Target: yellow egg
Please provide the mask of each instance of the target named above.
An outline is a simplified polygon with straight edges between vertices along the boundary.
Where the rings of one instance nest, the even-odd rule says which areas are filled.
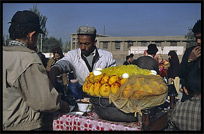
[[[83,91],[88,94],[89,94],[89,90],[92,84],[93,83],[87,83],[83,85]]]
[[[122,85],[129,79],[121,79],[120,82],[121,86]]]
[[[95,96],[94,89],[94,84],[91,84],[90,88],[89,89],[89,93],[91,96]]]
[[[109,97],[109,95],[111,91],[111,90],[110,86],[106,83],[104,84],[100,87],[100,95],[104,97]]]
[[[119,90],[120,86],[120,84],[118,83],[113,83],[111,86],[111,92],[115,95],[118,90]]]
[[[114,75],[110,77],[109,81],[109,85],[111,85],[119,80],[119,77],[115,75]]]
[[[110,76],[106,75],[102,77],[104,78],[101,79],[101,84],[108,83],[109,79],[109,77]]]
[[[91,74],[88,76],[88,79],[90,83],[94,83],[94,76],[95,75]]]
[[[93,77],[94,83],[100,82],[103,77],[103,74],[99,75]]]
[[[101,84],[99,83],[95,83],[94,86],[94,92],[96,96],[100,96],[100,90]]]

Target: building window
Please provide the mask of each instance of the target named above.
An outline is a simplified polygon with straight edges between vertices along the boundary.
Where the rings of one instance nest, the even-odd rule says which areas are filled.
[[[162,42],[158,41],[155,42],[155,43],[157,47],[161,47]]]
[[[72,49],[75,49],[75,43],[72,44]]]
[[[141,42],[141,46],[147,46],[147,42],[143,42],[145,41]]]
[[[170,42],[170,46],[177,46],[177,42],[173,41],[174,42]]]
[[[133,42],[132,41],[128,41],[128,47],[129,49],[132,45],[133,47]]]
[[[108,49],[108,42],[103,42],[103,49]]]
[[[116,50],[120,50],[120,42],[118,41],[116,42],[115,43],[115,48]]]

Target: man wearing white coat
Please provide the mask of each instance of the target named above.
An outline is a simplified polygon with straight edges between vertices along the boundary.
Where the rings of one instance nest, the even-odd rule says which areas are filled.
[[[96,30],[94,27],[88,26],[80,26],[77,32],[78,38],[78,42],[79,48],[70,51],[52,67],[49,76],[51,82],[55,87],[56,76],[64,72],[70,72],[71,70],[74,71],[75,77],[81,86],[85,82],[86,77],[88,76],[90,72],[94,71],[97,68],[101,68],[101,69],[113,66],[116,66],[116,62],[113,58],[112,53],[108,52],[109,51],[99,49],[95,46],[97,41],[95,40],[96,36]],[[80,89],[81,91],[81,87],[80,86]]]

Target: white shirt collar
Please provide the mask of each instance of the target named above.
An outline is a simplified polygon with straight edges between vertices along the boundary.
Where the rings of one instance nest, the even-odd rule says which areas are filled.
[[[148,54],[147,56],[149,56],[153,58],[155,58],[153,56]]]
[[[94,56],[95,56],[96,52],[96,48],[91,54]]]

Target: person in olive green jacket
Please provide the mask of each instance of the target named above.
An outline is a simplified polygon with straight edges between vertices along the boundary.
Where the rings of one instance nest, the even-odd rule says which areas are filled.
[[[3,126],[3,130],[42,130],[49,129],[48,124],[52,127],[52,116],[48,117],[46,116],[56,111],[61,112],[69,112],[69,104],[61,100],[61,98],[55,88],[53,87],[48,78],[47,73],[39,57],[35,51],[34,52],[36,42],[38,38],[38,34],[43,32],[40,28],[39,18],[36,14],[31,11],[23,10],[25,11],[19,11],[15,13],[11,21],[11,25],[9,28],[10,37],[12,40],[10,41],[8,46],[3,46]]]

